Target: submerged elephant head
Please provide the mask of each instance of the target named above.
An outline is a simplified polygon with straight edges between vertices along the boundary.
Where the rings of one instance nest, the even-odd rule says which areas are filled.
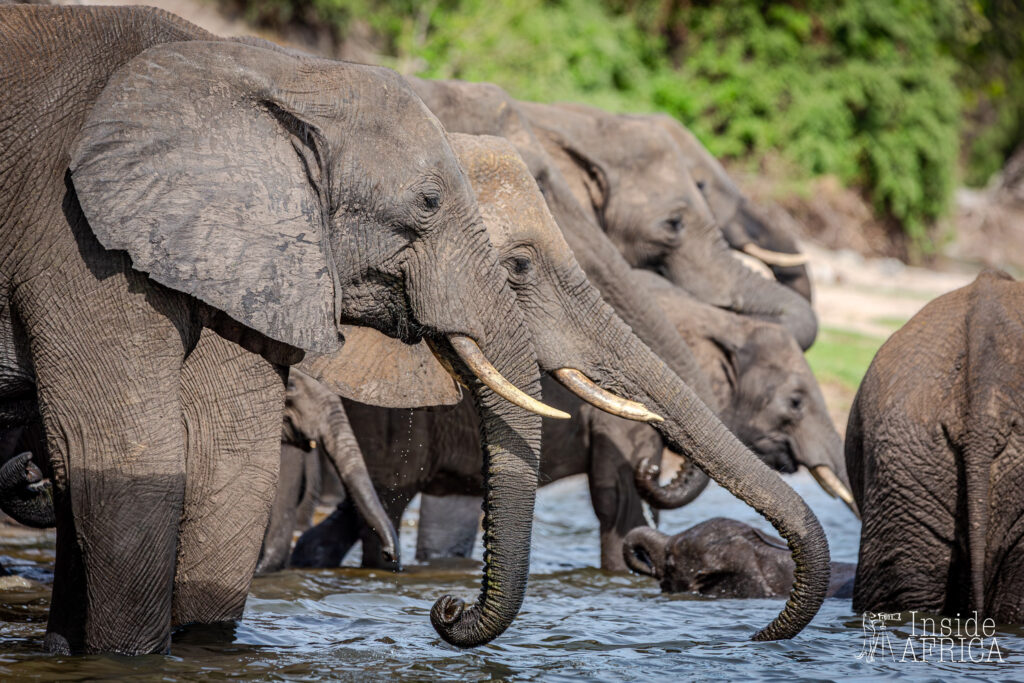
[[[578,200],[588,208],[632,266],[654,270],[709,304],[779,323],[790,330],[802,348],[809,348],[817,334],[817,321],[808,301],[786,286],[760,277],[738,261],[724,240],[716,219],[690,172],[690,166],[670,134],[648,118],[616,115],[589,108],[522,103],[522,108],[537,135],[571,183]]]
[[[784,542],[742,522],[725,518],[713,518],[672,536],[648,527],[636,528],[626,536],[623,545],[624,559],[632,571],[657,578],[663,591],[671,593],[688,592],[710,597],[735,598],[764,598],[785,596],[793,580],[793,561]],[[853,566],[833,562],[833,575],[828,596],[849,597],[852,593]]]
[[[483,595],[443,636],[459,645],[476,645],[493,638],[509,625],[523,599],[539,451],[540,420],[523,409],[558,414],[538,403],[539,375],[528,330],[481,222],[473,191],[438,121],[397,74],[387,69],[298,56],[258,45],[197,41],[162,44],[139,54],[111,76],[85,122],[70,158],[71,183],[94,234],[105,248],[126,250],[134,267],[162,285],[190,294],[209,305],[205,323],[259,351],[284,345],[320,352],[336,351],[342,323],[365,324],[409,343],[425,338],[470,389],[482,417],[490,498],[487,512],[493,538]]]
[[[828,581],[828,546],[814,516],[799,497],[751,453],[742,446],[673,372],[633,334],[586,278],[557,227],[529,170],[510,143],[500,138],[453,135],[453,143],[473,183],[487,228],[536,342],[539,365],[574,392],[603,410],[654,424],[671,447],[683,453],[731,491],[767,517],[792,544],[799,568],[791,599],[780,618],[756,636],[763,639],[791,637],[803,627],[817,609]]]

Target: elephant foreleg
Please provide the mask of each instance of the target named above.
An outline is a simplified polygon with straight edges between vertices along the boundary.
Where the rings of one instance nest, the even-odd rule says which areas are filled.
[[[421,498],[416,557],[419,562],[438,558],[459,557],[470,557],[475,546],[482,513],[482,496],[460,495],[436,496],[423,494]]]
[[[181,375],[182,401],[187,433],[185,504],[181,524],[174,584],[173,616],[175,625],[227,621],[240,618],[257,561],[277,483],[280,452],[281,418],[284,406],[284,370],[204,329],[198,345],[185,362]]]

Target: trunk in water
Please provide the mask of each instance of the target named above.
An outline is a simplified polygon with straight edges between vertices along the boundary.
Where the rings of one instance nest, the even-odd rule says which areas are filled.
[[[510,624],[521,607],[527,583],[533,515],[539,465],[541,418],[501,398],[469,371],[448,344],[443,342],[444,353],[468,385],[480,418],[484,467],[484,509],[483,532],[485,568],[481,593],[476,603],[469,605],[455,596],[445,595],[431,609],[431,620],[438,633],[449,643],[462,647],[481,645],[501,634]],[[504,377],[531,396],[540,399],[539,371],[528,334],[517,309],[491,311],[491,324],[483,329],[499,331],[488,340],[477,340],[486,357]]]

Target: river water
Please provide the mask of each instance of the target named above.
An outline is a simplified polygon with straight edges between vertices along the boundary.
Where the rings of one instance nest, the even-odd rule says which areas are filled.
[[[575,476],[542,489],[538,497],[528,597],[518,618],[501,638],[476,650],[460,651],[439,640],[427,618],[433,601],[446,591],[474,599],[479,585],[478,563],[441,567],[410,566],[402,575],[356,569],[287,571],[255,580],[243,619],[232,630],[195,628],[176,632],[171,655],[129,658],[112,656],[52,657],[39,652],[45,625],[47,592],[29,588],[0,593],[0,679],[84,680],[89,679],[173,680],[220,679],[269,680],[593,680],[597,681],[706,679],[759,680],[905,678],[942,681],[961,677],[987,681],[1024,678],[1024,628],[996,627],[995,635],[1003,662],[991,650],[991,637],[983,646],[943,652],[911,637],[916,663],[906,649],[911,623],[889,622],[886,643],[865,638],[861,617],[853,612],[849,600],[827,600],[810,626],[790,642],[754,643],[748,638],[780,612],[783,600],[720,600],[661,594],[654,579],[605,573],[595,568],[599,561],[597,522],[591,509],[585,479]],[[859,524],[842,504],[826,496],[805,472],[786,478],[813,507],[828,534],[833,560],[856,561]],[[692,506],[662,514],[660,529],[673,533],[712,516],[728,516],[771,530],[754,512],[713,484]],[[44,582],[51,577],[53,554],[52,533],[0,540],[0,561],[18,573]],[[412,506],[402,526],[403,557],[414,557],[416,511]],[[868,642],[875,642],[873,662],[866,655]]]

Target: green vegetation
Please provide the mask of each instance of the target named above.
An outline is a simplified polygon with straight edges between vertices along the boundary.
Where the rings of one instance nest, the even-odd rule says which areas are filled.
[[[781,159],[797,181],[828,173],[867,194],[879,213],[907,233],[918,252],[930,251],[933,221],[945,212],[958,173],[968,182],[985,183],[1024,135],[1024,12],[1015,0],[691,0],[523,0],[513,3],[463,0],[235,0],[244,4],[250,18],[272,26],[294,23],[328,26],[338,41],[365,28],[388,65],[425,76],[495,81],[520,98],[544,101],[578,100],[617,110],[669,112],[691,127],[715,155],[756,165],[768,158]]]
[[[877,351],[885,340],[880,338],[823,326],[814,344],[806,353],[806,357],[816,377],[822,384],[834,383],[851,393],[856,391]]]

